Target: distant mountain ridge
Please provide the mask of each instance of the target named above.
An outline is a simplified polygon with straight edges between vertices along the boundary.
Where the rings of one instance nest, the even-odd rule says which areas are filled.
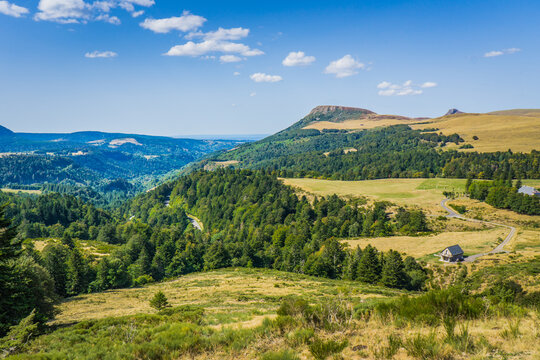
[[[7,135],[13,135],[14,133],[9,129],[5,127],[0,125],[0,136]]]

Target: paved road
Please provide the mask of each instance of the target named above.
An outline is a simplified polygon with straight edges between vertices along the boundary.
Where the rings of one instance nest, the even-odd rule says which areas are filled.
[[[188,214],[186,214],[193,226],[197,229],[201,231],[203,230],[203,226],[199,219],[198,219],[192,215]]]
[[[504,252],[508,252],[504,248],[505,245],[509,243],[517,231],[515,227],[503,224],[474,219],[464,217],[452,209],[446,206],[446,203],[449,199],[446,198],[441,201],[440,205],[448,212],[447,218],[456,218],[461,219],[467,221],[483,223],[495,226],[501,226],[510,229],[509,233],[505,239],[491,251],[472,255],[465,258],[464,261],[469,262],[473,262],[478,258],[487,255]]]

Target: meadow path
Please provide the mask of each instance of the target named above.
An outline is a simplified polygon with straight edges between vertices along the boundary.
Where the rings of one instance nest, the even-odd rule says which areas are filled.
[[[465,258],[464,261],[469,262],[473,262],[478,258],[487,255],[504,252],[508,252],[503,247],[508,244],[513,237],[517,231],[515,227],[503,224],[480,220],[468,218],[463,216],[459,214],[455,211],[447,206],[446,203],[449,199],[445,198],[440,203],[441,207],[448,212],[447,218],[456,218],[461,219],[467,221],[483,223],[488,224],[494,226],[501,226],[510,229],[510,231],[506,238],[491,251],[477,254],[471,255]]]

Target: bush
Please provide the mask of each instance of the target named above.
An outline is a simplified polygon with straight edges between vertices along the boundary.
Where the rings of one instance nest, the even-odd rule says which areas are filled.
[[[421,322],[430,325],[436,325],[440,324],[442,320],[448,317],[459,319],[476,319],[486,310],[486,306],[482,300],[463,292],[458,288],[451,288],[443,290],[432,290],[422,295],[413,298],[406,296],[393,300],[376,304],[374,310],[377,315],[386,320],[392,318],[410,323],[416,323]]]
[[[326,341],[316,338],[309,346],[309,350],[313,357],[317,360],[323,360],[327,359],[331,355],[341,353],[348,343],[345,339],[343,342],[338,342],[331,340]]]
[[[138,277],[133,281],[133,285],[136,287],[144,285],[150,283],[154,282],[154,280],[150,275],[146,275],[146,274]]]
[[[261,358],[263,360],[299,360],[300,358],[298,357],[296,353],[289,349],[284,349],[286,350],[276,351],[277,352],[271,351],[264,353]]]
[[[432,359],[443,360],[452,358],[450,355],[448,350],[444,348],[441,344],[437,339],[434,333],[430,333],[429,335],[425,336],[418,334],[411,338],[406,340],[403,344],[406,350],[408,355],[414,358],[419,359]]]
[[[381,346],[373,351],[373,354],[376,359],[392,359],[397,353],[402,346],[402,342],[401,338],[397,335],[392,334],[388,336],[388,342],[386,346]]]
[[[36,313],[34,309],[27,317],[23,319],[16,325],[11,327],[9,333],[2,339],[0,339],[0,350],[6,355],[12,354],[22,350],[29,340],[34,336],[38,335],[38,323],[35,322],[35,317]]]
[[[159,315],[168,316],[170,321],[187,322],[196,324],[201,325],[204,313],[204,309],[199,307],[186,305],[184,306],[173,307],[162,309],[159,313]]]

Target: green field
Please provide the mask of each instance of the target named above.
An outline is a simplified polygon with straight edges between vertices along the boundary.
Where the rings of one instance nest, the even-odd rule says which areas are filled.
[[[356,181],[339,181],[302,178],[294,179],[288,178],[282,180],[286,184],[300,189],[303,191],[317,195],[324,196],[335,194],[347,197],[366,197],[373,200],[382,201],[389,201],[401,205],[409,206],[414,205],[418,206],[437,214],[443,212],[439,205],[440,201],[444,198],[443,191],[463,192],[466,179],[448,179],[444,178],[424,179],[387,179]]]

